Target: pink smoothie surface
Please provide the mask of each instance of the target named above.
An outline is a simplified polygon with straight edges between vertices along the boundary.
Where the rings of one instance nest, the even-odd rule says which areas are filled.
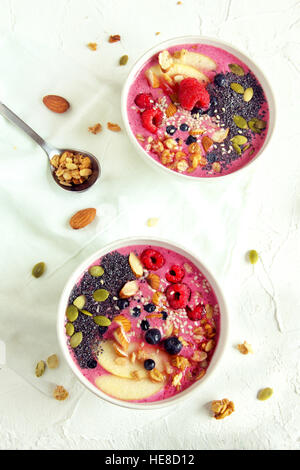
[[[188,162],[188,146],[185,142],[191,130],[200,128],[205,132],[197,137],[197,142],[200,146],[201,152],[207,159],[207,164],[202,164],[193,171],[188,170],[179,172],[194,177],[217,177],[237,171],[253,160],[263,145],[268,132],[269,110],[267,101],[261,85],[253,73],[246,64],[230,53],[218,47],[202,44],[182,44],[167,49],[171,54],[182,49],[203,54],[214,60],[217,65],[216,71],[203,71],[211,82],[206,86],[211,96],[217,97],[218,102],[217,106],[212,100],[211,112],[200,115],[196,120],[189,111],[185,110],[175,101],[177,108],[176,114],[168,118],[165,112],[171,100],[167,93],[160,88],[153,88],[149,83],[145,75],[148,68],[158,64],[158,53],[148,60],[136,75],[128,93],[127,104],[127,113],[130,127],[139,144],[151,158],[162,164],[160,156],[153,148],[151,138],[162,140],[168,137],[179,139],[177,149],[186,153]],[[162,124],[155,135],[143,127],[141,117],[142,110],[134,103],[135,97],[140,93],[151,93],[156,103],[154,106],[162,110],[164,115]],[[233,115],[240,115],[248,121],[255,118],[265,121],[266,125],[265,129],[258,133],[253,132],[249,129],[241,129],[236,126],[233,120]],[[227,138],[221,143],[215,142],[207,153],[203,147],[202,140],[203,135],[210,137],[218,129],[230,129]],[[254,92],[253,97],[249,102],[245,102],[242,95],[233,91],[229,85],[233,82],[243,85],[244,90],[251,87]],[[247,145],[243,145],[241,155],[237,153],[232,145],[231,139],[237,135],[244,135],[248,140]],[[239,76],[231,72],[228,64],[236,64],[242,67],[245,72],[244,76]],[[214,83],[214,77],[222,73],[225,77],[225,83],[221,88]],[[176,132],[171,135],[166,132],[168,126],[176,127]],[[171,170],[178,171],[175,163],[164,164]],[[183,131],[179,128],[184,123],[189,126],[189,131]]]
[[[113,296],[116,301],[114,305],[114,313],[108,315],[112,322],[103,336],[93,336],[90,346],[93,350],[101,350],[101,344],[107,340],[113,339],[113,333],[120,325],[113,321],[115,315],[122,315],[130,320],[131,328],[127,335],[130,342],[138,343],[141,349],[149,350],[149,348],[170,358],[175,357],[165,353],[162,341],[153,347],[145,342],[145,332],[141,328],[142,320],[148,320],[150,327],[159,329],[163,341],[173,324],[172,336],[176,335],[184,343],[180,355],[189,360],[189,365],[183,372],[183,376],[179,387],[172,385],[174,374],[182,372],[174,367],[172,374],[166,376],[165,384],[159,392],[143,400],[130,400],[137,402],[153,402],[169,398],[183,391],[204,375],[210,363],[219,339],[220,327],[220,313],[217,298],[210,284],[204,275],[189,259],[174,251],[160,247],[145,245],[133,245],[111,252],[122,256],[125,261],[132,252],[139,256],[145,249],[152,248],[163,255],[165,262],[161,268],[152,272],[160,277],[160,291],[165,292],[170,283],[166,280],[165,276],[173,265],[178,265],[184,269],[185,274],[182,282],[190,288],[191,294],[187,305],[192,309],[199,304],[205,307],[203,317],[195,322],[189,319],[185,308],[175,310],[170,307],[168,302],[164,296],[160,305],[156,307],[154,311],[149,314],[143,307],[152,303],[152,296],[155,291],[151,288],[146,279],[150,271],[144,269],[144,275],[138,279],[139,289],[135,296],[128,299],[130,302],[128,307],[120,311],[117,305],[117,297]],[[86,354],[85,350],[76,355],[76,351],[69,347],[70,353],[75,363],[82,373],[92,384],[96,386],[95,382],[98,377],[109,373],[97,362],[96,368],[80,367],[80,354]],[[196,362],[192,359],[196,351],[204,351],[203,347],[209,340],[206,334],[207,328],[213,332],[212,347],[201,362]],[[87,270],[81,277],[75,287],[77,295],[82,293],[81,286],[83,283],[87,290],[90,276]],[[103,277],[105,287],[109,292],[109,284],[105,280],[105,275],[109,277],[111,273],[104,271]],[[76,331],[86,327],[74,322]],[[92,311],[94,302],[97,310],[97,302],[92,300],[88,310]],[[103,258],[99,258],[92,265],[101,265]],[[139,316],[135,316],[135,307],[140,308],[141,312]],[[166,313],[168,318],[162,319],[161,311]],[[84,316],[80,312],[78,321]],[[92,318],[88,316],[88,321],[93,322]],[[66,335],[66,341],[69,345],[69,339]],[[70,304],[73,298],[71,294],[70,299]],[[128,279],[123,279],[125,284]],[[138,380],[135,385],[138,387]]]

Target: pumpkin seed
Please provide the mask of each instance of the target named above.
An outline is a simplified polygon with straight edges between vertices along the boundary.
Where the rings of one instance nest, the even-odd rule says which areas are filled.
[[[99,277],[103,275],[104,273],[104,269],[100,266],[93,266],[89,268],[89,272],[91,276],[95,277]]]
[[[93,297],[95,301],[100,302],[104,301],[108,298],[109,294],[109,292],[107,290],[103,289],[99,289],[95,291],[94,290]]]
[[[232,145],[235,151],[238,155],[241,155],[242,152],[240,146],[238,144],[234,143]]]
[[[233,73],[239,76],[244,76],[245,74],[244,70],[243,69],[240,65],[236,64],[232,63],[234,64],[229,64],[229,66],[228,66],[232,73]]]
[[[255,124],[256,128],[261,129],[262,129],[262,130],[266,128],[267,123],[264,121],[259,119],[255,119]]]
[[[273,389],[268,387],[267,388],[261,389],[258,393],[257,398],[262,401],[264,401],[270,398],[273,394]]]
[[[249,153],[249,156],[252,156],[253,155],[255,150],[254,151],[253,147]]]
[[[243,152],[247,151],[250,147],[250,144],[248,144],[243,147]]]
[[[86,302],[86,297],[83,295],[78,296],[73,302],[73,305],[77,307],[80,311],[83,308]]]
[[[123,55],[120,59],[119,64],[122,65],[126,65],[128,61],[128,55]]]
[[[92,317],[93,315],[89,312],[86,310],[81,310],[81,314],[82,313],[85,315]]]
[[[70,322],[74,322],[77,319],[78,315],[78,311],[77,307],[73,305],[69,305],[67,309],[66,314],[67,317]]]
[[[230,86],[232,89],[234,91],[239,94],[244,94],[244,90],[243,86],[238,83],[234,82],[232,82]]]
[[[99,316],[95,316],[93,320],[99,326],[108,326],[112,323],[111,322],[107,317],[100,315]]]
[[[36,377],[40,377],[44,374],[45,370],[45,362],[42,360],[38,362],[35,369],[35,373]]]
[[[248,127],[247,122],[242,116],[238,115],[234,115],[233,118],[235,125],[241,129],[247,129]]]
[[[246,144],[248,140],[245,136],[241,135],[237,135],[235,136],[230,140],[234,143],[238,145],[242,145]]]
[[[260,134],[261,132],[261,130],[260,129],[256,127],[256,119],[253,119],[249,121],[248,124],[249,127],[252,132]]]
[[[74,327],[72,323],[68,322],[65,326],[66,330],[66,334],[71,337],[74,333]]]
[[[245,90],[244,95],[243,97],[245,102],[249,102],[252,99],[254,92],[252,87],[250,87]]]
[[[250,250],[248,254],[250,263],[252,264],[256,264],[259,258],[259,256],[256,250]]]
[[[46,266],[44,262],[39,262],[33,267],[32,271],[32,275],[36,278],[38,278],[42,276],[45,270],[45,266]]]
[[[73,348],[75,348],[79,346],[82,341],[83,337],[82,332],[76,332],[70,339],[70,346]]]

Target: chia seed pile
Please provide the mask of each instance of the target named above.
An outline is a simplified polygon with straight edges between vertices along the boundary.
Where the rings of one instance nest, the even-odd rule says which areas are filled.
[[[79,284],[74,287],[69,298],[69,305],[72,304],[75,298],[81,295],[86,295],[86,302],[84,308],[94,316],[101,315],[105,315],[111,320],[119,311],[117,307],[118,295],[123,285],[127,282],[135,279],[128,262],[128,256],[124,256],[117,252],[112,252],[103,257],[101,261],[101,265],[104,269],[104,274],[100,277],[92,277],[88,271],[84,274]],[[101,336],[99,327],[92,321],[92,317],[80,314],[73,324],[76,333],[80,331],[83,333],[83,339],[80,345],[74,350],[78,363],[81,368],[87,368],[87,364],[93,357],[93,348],[96,342]],[[96,302],[92,296],[93,292],[98,289],[106,289],[110,294],[106,300],[102,302]]]

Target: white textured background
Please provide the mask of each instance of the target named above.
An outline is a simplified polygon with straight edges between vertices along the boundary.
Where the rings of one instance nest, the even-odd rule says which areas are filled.
[[[294,0],[183,0],[179,6],[176,0],[26,0],[0,0],[0,98],[40,134],[54,144],[86,149],[98,155],[103,168],[103,177],[95,187],[83,195],[68,194],[55,187],[50,180],[43,151],[0,116],[1,254],[1,311],[0,338],[7,345],[7,365],[0,372],[0,449],[19,449],[296,449],[300,449],[299,289],[300,259],[299,238],[300,204],[299,190],[300,180],[299,145],[300,3]],[[192,398],[179,406],[151,413],[125,410],[105,404],[80,386],[63,362],[57,371],[48,371],[41,380],[33,378],[36,361],[58,351],[55,332],[57,301],[67,277],[83,259],[110,241],[127,235],[161,235],[192,249],[212,270],[223,286],[230,308],[231,333],[227,353],[217,374]],[[278,116],[275,137],[257,163],[231,179],[215,181],[213,185],[179,183],[154,171],[140,160],[124,133],[117,135],[106,130],[95,136],[88,133],[87,127],[97,122],[121,122],[119,101],[122,84],[131,65],[144,51],[160,41],[185,34],[202,34],[231,42],[257,62],[271,82],[277,102]],[[67,225],[70,215],[83,207],[97,207],[97,221],[80,233],[74,232]],[[223,422],[212,419],[207,406],[211,400],[226,397],[233,399],[237,411]],[[40,101],[43,96],[51,93],[65,96],[73,107],[64,115],[51,114]],[[47,381],[64,384],[71,393],[67,402],[58,403],[47,395]],[[48,264],[45,277],[35,280],[30,275],[31,267],[42,259]],[[267,386],[274,388],[274,396],[267,403],[256,400],[257,390]],[[244,257],[251,247],[259,251],[262,260],[253,268]],[[242,356],[234,347],[246,339],[253,346],[254,355]],[[151,229],[146,226],[147,217],[160,217],[159,224]],[[121,43],[107,44],[109,34],[121,34]],[[129,55],[129,65],[120,68],[117,61],[125,53]],[[85,45],[97,41],[99,49],[92,53]]]

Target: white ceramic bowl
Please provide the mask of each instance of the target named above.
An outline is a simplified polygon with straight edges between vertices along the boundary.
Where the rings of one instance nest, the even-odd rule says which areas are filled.
[[[248,168],[251,164],[255,162],[268,145],[274,130],[276,110],[274,96],[268,81],[259,67],[243,53],[230,44],[220,40],[202,36],[184,36],[165,41],[158,44],[149,50],[138,59],[133,66],[127,78],[122,91],[121,102],[121,109],[123,119],[127,133],[131,141],[138,152],[151,166],[166,173],[177,177],[183,180],[187,180],[196,182],[200,180],[212,182],[225,177],[233,176],[241,170]],[[179,173],[167,168],[148,154],[137,141],[129,124],[127,112],[127,99],[130,87],[139,71],[151,57],[162,50],[173,46],[185,44],[195,44],[197,43],[206,44],[221,48],[237,57],[246,64],[258,79],[262,86],[268,102],[269,108],[269,125],[267,135],[263,145],[252,160],[242,167],[231,173],[212,178],[204,177],[195,177]]]
[[[83,262],[68,279],[61,296],[58,309],[57,330],[58,340],[64,356],[69,366],[80,382],[99,397],[113,404],[133,409],[148,410],[160,408],[177,403],[185,399],[195,392],[201,390],[201,387],[208,381],[212,374],[216,372],[218,366],[223,355],[228,335],[228,313],[224,297],[218,284],[210,272],[197,257],[181,247],[163,239],[145,238],[138,237],[119,240],[112,243],[99,250]],[[218,301],[220,309],[220,336],[212,359],[205,375],[200,381],[196,382],[187,389],[171,398],[153,403],[136,403],[123,401],[109,396],[95,386],[83,376],[71,357],[67,344],[65,333],[65,313],[71,291],[82,275],[85,270],[96,260],[117,249],[136,244],[145,245],[149,244],[155,246],[173,250],[186,257],[202,272],[212,286]]]

